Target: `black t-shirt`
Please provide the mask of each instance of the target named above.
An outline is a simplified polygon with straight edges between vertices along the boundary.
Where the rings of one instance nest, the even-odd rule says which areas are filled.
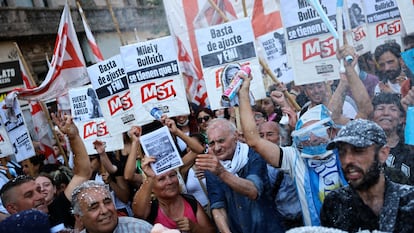
[[[49,211],[49,219],[51,226],[55,226],[61,223],[64,223],[65,227],[74,228],[75,223],[75,219],[71,211],[71,204],[70,200],[68,200],[64,193],[65,192],[61,192],[53,201],[48,207]]]

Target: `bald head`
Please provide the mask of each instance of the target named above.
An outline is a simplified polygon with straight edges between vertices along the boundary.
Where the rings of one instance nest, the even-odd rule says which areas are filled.
[[[279,126],[276,122],[270,121],[266,122],[263,122],[263,123],[259,125],[259,133],[261,137],[267,140],[276,144],[279,144],[280,139],[279,134]]]

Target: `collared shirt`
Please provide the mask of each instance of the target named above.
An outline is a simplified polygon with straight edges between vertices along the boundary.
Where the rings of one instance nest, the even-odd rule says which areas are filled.
[[[129,217],[119,217],[118,220],[118,224],[116,228],[114,229],[113,233],[127,233],[131,232],[138,233],[150,233],[151,229],[152,229],[152,225],[145,221],[137,218]],[[87,233],[86,228],[79,233]]]
[[[337,190],[330,193],[326,198],[321,211],[321,222],[323,226],[338,228],[348,232],[358,232],[361,230],[378,230],[382,232],[396,232],[403,233],[414,232],[414,226],[413,222],[414,216],[414,186],[402,185],[393,182],[386,179],[385,186],[384,202],[379,217],[365,204],[356,191],[349,186]]]
[[[205,174],[207,181],[207,185],[208,195],[212,209],[217,209],[222,208],[226,209],[230,230],[234,233],[276,232],[285,232],[281,226],[279,218],[276,212],[273,208],[273,202],[270,196],[270,187],[267,175],[266,162],[255,152],[250,147],[248,155],[249,159],[247,163],[237,174],[240,178],[244,178],[253,182],[257,189],[259,194],[256,200],[252,200],[245,196],[233,190],[218,177],[207,171]]]

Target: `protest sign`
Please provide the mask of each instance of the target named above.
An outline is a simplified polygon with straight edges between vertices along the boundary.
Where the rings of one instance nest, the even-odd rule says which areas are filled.
[[[293,69],[294,80],[296,85],[301,85],[335,79],[339,79],[339,63],[336,58],[336,41],[333,35],[329,31],[328,26],[323,22],[318,13],[306,0],[300,1],[281,0],[281,15],[286,33],[287,39],[288,60]],[[330,22],[335,29],[336,27],[336,1],[322,0],[320,4]]]
[[[410,0],[396,0],[396,1],[398,4],[398,6],[406,33],[406,34],[411,35],[413,35],[414,33],[414,23],[413,25],[414,19],[414,13],[413,15],[414,9],[414,1]]]
[[[0,113],[1,121],[5,128],[11,142],[17,162],[22,161],[35,155],[35,152],[30,135],[26,126],[22,111],[16,98],[14,98],[12,106],[9,108],[5,108],[5,100],[0,103],[0,109],[4,109]]]
[[[365,9],[367,14],[367,22],[369,23],[373,23],[396,18],[400,18],[400,12],[399,12],[396,0],[388,0],[384,1],[372,0],[364,0]]]
[[[364,7],[362,0],[347,0],[347,12],[344,11],[346,17],[344,17],[345,21],[350,23],[345,23],[350,27],[345,27],[351,29],[352,41],[348,40],[354,47],[357,54],[361,55],[365,53],[370,51],[370,46],[369,42],[366,15]]]
[[[250,20],[247,18],[236,20],[222,24],[205,28],[198,29],[195,31],[200,58],[210,103],[210,109],[218,109],[225,107],[221,101],[223,90],[227,87],[231,80],[232,76],[222,75],[223,69],[226,64],[235,62],[241,65],[249,65],[251,69],[251,73],[253,78],[250,89],[253,95],[256,100],[263,99],[265,94],[260,65],[256,56],[256,51],[254,41],[255,40]]]
[[[179,68],[175,40],[170,36],[120,47],[120,49],[126,72],[131,93],[131,99],[135,106],[136,115],[138,120],[141,124],[149,123],[155,119],[150,114],[151,109],[157,107],[170,117],[189,114],[189,108],[184,85]]]
[[[14,154],[13,148],[6,131],[3,122],[2,124],[2,120],[0,120],[0,158],[1,158]]]
[[[154,156],[156,158],[156,162],[152,163],[151,166],[156,175],[163,173],[181,166],[183,164],[182,160],[169,131],[167,126],[165,126],[160,128],[149,133],[145,134],[140,137],[140,141],[143,149],[146,155],[150,156]]]
[[[270,69],[278,79],[279,81],[284,83],[288,83],[293,80],[293,71],[291,67],[289,67],[288,62],[286,43],[284,34],[284,30],[282,28],[275,31],[270,32],[257,38],[258,41],[262,48],[264,53],[264,57]]]
[[[112,57],[87,68],[88,73],[91,80],[92,86],[96,93],[102,110],[103,117],[104,117],[110,134],[113,135],[128,131],[132,125],[138,125],[139,123],[134,110],[135,109],[134,104],[130,97],[130,92],[125,69],[120,54]]]
[[[198,71],[197,74],[201,74],[202,69],[195,36],[195,29],[216,25],[223,23],[227,20],[233,20],[245,17],[244,12],[250,18],[254,33],[255,38],[274,31],[282,27],[279,9],[279,2],[272,0],[251,0],[247,1],[231,0],[216,0],[212,1],[204,0],[191,1],[183,0],[163,0],[166,11],[165,10],[171,34],[177,37],[177,41],[181,42],[180,48],[182,53],[187,55],[185,60],[181,59],[183,66],[183,71],[190,74],[195,72],[188,72],[193,69],[185,69],[185,67],[190,67]],[[204,103],[207,97],[204,79],[201,75],[186,75],[186,83],[190,93],[189,96],[192,102],[197,103]],[[221,12],[218,11],[214,8],[217,7]],[[213,1],[216,6],[212,6]],[[188,63],[192,63],[191,67]]]
[[[103,141],[106,145],[106,151],[115,151],[123,148],[123,141],[122,134],[112,134],[110,135],[105,121],[99,108],[99,104],[94,90],[91,85],[75,88],[69,90],[69,96],[72,114],[75,123],[78,128],[81,137],[89,154],[95,154],[97,153],[94,147],[93,142],[97,140]]]

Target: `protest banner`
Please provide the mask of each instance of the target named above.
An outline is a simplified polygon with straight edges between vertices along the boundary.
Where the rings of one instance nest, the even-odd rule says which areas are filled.
[[[69,88],[81,86],[89,82],[89,78],[86,71],[85,63],[70,13],[70,8],[66,2],[61,18],[60,22],[53,55],[49,70],[44,80],[39,87],[31,88],[15,88],[18,93],[18,98],[28,100],[40,100],[45,101],[53,99],[68,93]]]
[[[390,42],[395,42],[402,45],[402,39],[401,41],[402,31],[402,24],[399,11],[396,0],[379,1],[373,0],[365,0],[364,5],[366,10],[368,26],[368,30],[369,40],[371,48],[371,52],[374,52],[376,47],[379,45]]]
[[[175,40],[170,36],[124,46],[120,48],[121,54],[127,75],[132,101],[135,106],[136,115],[140,124],[148,123],[154,120],[150,113],[151,109],[157,107],[170,117],[189,114],[189,108],[182,76],[179,68]]]
[[[14,152],[17,162],[19,162],[31,157],[35,156],[35,152],[31,138],[25,123],[24,117],[18,102],[16,96],[9,96],[6,98],[11,98],[0,102],[0,109],[4,109],[0,113],[0,117],[3,124],[9,137],[11,143],[13,147]],[[6,100],[8,106],[6,109]]]
[[[132,125],[138,125],[140,123],[135,114],[135,106],[130,97],[130,91],[126,73],[123,62],[120,55],[116,55],[104,61],[98,63],[87,68],[88,73],[91,80],[91,84],[97,95],[98,100],[110,134],[115,135],[128,131]]]
[[[352,40],[350,44],[352,44],[357,54],[361,55],[370,51],[371,47],[369,41],[367,23],[366,17],[365,8],[363,4],[363,0],[346,0],[347,13],[344,8],[344,16],[346,28],[350,28],[352,37]]]
[[[167,126],[165,126],[160,128],[149,133],[145,134],[140,137],[140,141],[143,149],[146,155],[150,156],[154,156],[156,158],[156,162],[150,164],[156,175],[163,173],[181,166],[183,164],[182,160],[169,131]]]
[[[414,35],[414,23],[413,25],[414,19],[414,13],[413,15],[414,9],[414,1],[406,0],[396,0],[397,4],[398,2],[398,7],[403,23],[406,34],[410,35]]]
[[[280,3],[282,20],[286,32],[288,56],[288,60],[293,69],[294,80],[296,85],[300,85],[336,79],[339,79],[339,63],[336,58],[336,42],[334,37],[330,32],[327,25],[323,22],[318,13],[306,0],[300,1],[281,0]],[[320,5],[335,30],[336,24],[336,1],[321,0]]]
[[[123,148],[123,141],[122,134],[112,134],[110,135],[104,119],[94,90],[91,85],[86,85],[86,86],[75,88],[69,90],[69,96],[71,107],[72,116],[86,147],[88,154],[95,154],[97,153],[94,147],[93,142],[97,140],[103,141],[106,145],[106,151],[115,151]]]
[[[229,107],[222,104],[221,98],[223,91],[229,84],[233,76],[222,75],[223,69],[228,63],[237,63],[250,66],[253,79],[251,85],[250,90],[256,100],[263,99],[266,95],[263,83],[260,64],[256,56],[255,41],[250,19],[245,18],[236,20],[206,28],[202,28],[195,31],[200,58],[210,103],[210,109],[219,109],[225,107]]]
[[[293,70],[288,64],[287,47],[285,39],[285,36],[283,28],[279,29],[268,33],[258,37],[257,40],[262,49],[264,53],[264,57],[270,69],[273,73],[279,80],[280,82],[287,83],[293,81]]]
[[[14,151],[11,143],[7,133],[4,126],[3,122],[0,118],[0,158],[1,158],[14,154]]]
[[[183,50],[187,51],[195,68],[201,72],[202,69],[198,52],[197,43],[195,37],[195,29],[206,27],[223,23],[225,20],[221,14],[216,10],[208,0],[164,0],[163,2],[166,10],[166,14],[171,34],[176,36],[182,43]],[[232,20],[245,17],[244,12],[250,17],[254,32],[256,38],[267,33],[274,31],[282,27],[279,10],[279,5],[277,1],[269,0],[248,0],[244,1],[232,0],[211,0],[221,11],[228,20]],[[192,85],[195,94],[191,93],[190,100],[198,104],[200,100],[206,100],[205,96],[206,90],[203,82],[199,82],[205,77],[186,76],[189,81],[187,84]],[[245,2],[246,9],[242,6]]]

